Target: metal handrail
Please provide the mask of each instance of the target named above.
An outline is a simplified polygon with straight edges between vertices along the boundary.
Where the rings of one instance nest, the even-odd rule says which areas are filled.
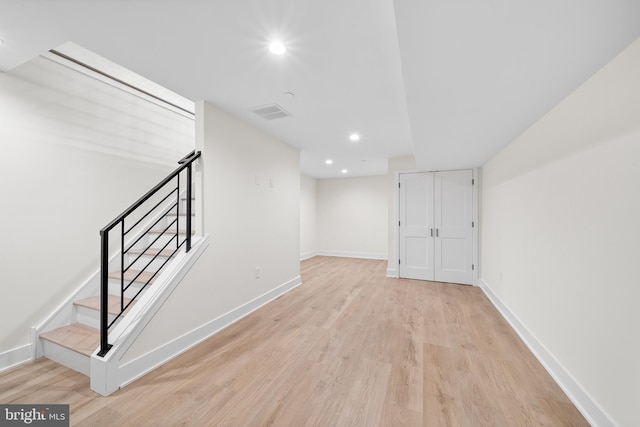
[[[195,152],[195,150],[189,154],[178,162],[182,162],[180,167],[179,167],[150,190],[122,213],[103,228],[100,232],[109,231],[123,219],[134,211],[157,192],[172,179],[178,175],[183,170],[188,167],[196,159],[201,156],[201,151]]]
[[[124,312],[151,282],[170,259],[170,256],[153,273],[145,282],[141,288],[125,306],[124,301],[124,293],[158,257],[162,250],[166,249],[175,239],[175,248],[172,253],[172,257],[184,245],[186,253],[190,251],[192,231],[191,223],[192,207],[192,166],[194,161],[202,155],[194,150],[179,161],[180,166],[145,194],[122,213],[100,230],[101,241],[100,292],[100,349],[98,356],[104,357],[112,347],[108,342],[108,332],[110,327],[121,317]],[[108,304],[109,262],[109,233],[119,224],[121,225],[120,242],[121,269],[120,276],[120,311],[110,323],[109,320]],[[125,268],[124,263],[124,257],[142,237],[148,234],[174,207],[177,216],[142,252],[138,257]],[[175,233],[162,248],[141,270],[125,287],[124,273],[144,255],[159,238],[170,231],[175,223]],[[159,219],[147,226],[138,238],[132,243],[125,245],[125,236],[136,227],[175,192],[176,196],[176,202],[164,210]],[[140,208],[144,203],[168,185],[174,178],[176,182],[175,187],[170,188],[171,191],[150,209],[130,227],[125,232],[125,219]],[[179,218],[180,214],[180,173],[186,170],[187,175],[186,192],[186,235],[184,240],[180,242]]]

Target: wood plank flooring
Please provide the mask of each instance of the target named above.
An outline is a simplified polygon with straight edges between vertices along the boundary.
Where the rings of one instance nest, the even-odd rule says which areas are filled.
[[[589,425],[477,287],[386,278],[386,261],[315,257],[302,263],[303,284],[191,350],[105,399],[89,390],[89,379],[44,358],[0,374],[0,403],[70,403],[71,425],[83,426],[431,426],[585,426]]]

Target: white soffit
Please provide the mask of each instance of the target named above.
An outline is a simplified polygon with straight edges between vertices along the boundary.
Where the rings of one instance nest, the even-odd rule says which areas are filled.
[[[395,0],[395,10],[403,77],[417,166],[423,170],[456,169],[480,166],[529,127],[613,58],[640,35],[640,2],[624,0],[588,0],[493,1]]]

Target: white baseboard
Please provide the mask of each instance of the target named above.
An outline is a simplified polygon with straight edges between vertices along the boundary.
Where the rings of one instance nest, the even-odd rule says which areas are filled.
[[[483,279],[479,279],[478,283],[482,290],[496,308],[516,332],[534,355],[565,393],[590,424],[597,427],[616,427],[617,425],[612,419],[588,393],[558,361],[553,355],[525,326],[491,289]]]
[[[23,346],[1,353],[0,354],[0,372],[4,371],[22,364],[32,360],[32,346],[29,344]]]
[[[387,254],[383,253],[374,253],[358,252],[354,252],[332,251],[321,250],[317,251],[317,255],[320,256],[345,257],[350,258],[373,259],[382,260],[387,260]]]
[[[146,354],[124,364],[119,369],[119,377],[120,387],[123,387],[190,349],[275,299],[302,284],[300,275],[299,276],[291,280],[223,315]]]
[[[397,270],[392,268],[388,268],[386,272],[386,277],[394,278],[398,278],[399,277],[398,272]]]
[[[303,260],[309,259],[318,255],[318,252],[316,251],[311,251],[301,254],[300,255],[300,261],[305,261]]]

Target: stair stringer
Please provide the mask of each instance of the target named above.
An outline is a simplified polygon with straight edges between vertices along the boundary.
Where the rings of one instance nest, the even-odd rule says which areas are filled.
[[[90,386],[92,390],[104,396],[111,394],[129,382],[132,378],[124,378],[121,374],[121,360],[133,343],[183,279],[209,245],[209,235],[192,239],[192,247],[189,253],[180,252],[172,262],[168,263],[152,286],[140,297],[130,311],[114,329],[109,335],[109,341],[113,346],[105,357],[98,356],[98,348],[92,355],[90,361]],[[134,373],[135,377],[140,377],[155,367],[148,367],[143,371]]]

